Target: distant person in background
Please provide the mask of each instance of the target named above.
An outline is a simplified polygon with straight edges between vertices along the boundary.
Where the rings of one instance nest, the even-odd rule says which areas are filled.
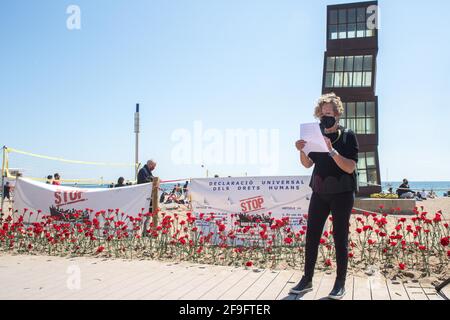
[[[3,199],[7,199],[10,200],[10,187],[9,182],[6,182],[5,186],[4,184],[3,195]]]
[[[428,194],[428,198],[433,199],[437,198],[436,197],[436,195],[434,191],[433,190],[432,188]]]
[[[125,179],[123,177],[119,177],[117,184],[116,183],[115,188],[123,187],[127,186],[124,184]]]
[[[46,184],[52,184],[53,180],[53,176],[52,175],[48,175],[47,177]]]
[[[427,200],[427,194],[424,188],[421,192],[417,192],[417,197],[421,199],[422,200]]]
[[[388,190],[388,194],[394,194],[393,189],[391,186]]]
[[[407,179],[405,178],[402,183],[396,191],[399,198],[404,199],[412,199],[416,196],[415,195],[414,191],[410,190],[409,183]]]
[[[153,160],[148,160],[145,166],[139,170],[137,180],[137,184],[142,184],[152,182],[154,177],[152,173],[152,172],[156,167],[156,162]],[[149,225],[150,217],[146,217],[144,224],[143,236],[148,236],[147,230]],[[153,212],[153,203],[151,199],[150,201],[149,212]]]
[[[189,181],[186,181],[183,187],[183,192],[186,197],[188,192],[188,187]]]
[[[153,160],[148,160],[145,166],[139,170],[138,175],[138,179],[137,184],[139,184],[148,183],[153,181],[153,176],[152,172],[156,167],[156,162]]]
[[[54,178],[52,182],[52,185],[61,185],[60,177],[59,173],[55,173],[54,176]]]
[[[176,193],[177,197],[180,197],[182,194],[182,189],[180,184],[178,183],[176,186]]]

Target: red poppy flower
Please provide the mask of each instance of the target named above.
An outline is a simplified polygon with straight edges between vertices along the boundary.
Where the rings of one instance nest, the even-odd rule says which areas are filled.
[[[253,262],[251,261],[247,261],[245,265],[247,266],[245,267],[252,267],[253,266]]]
[[[440,241],[441,245],[445,247],[449,245],[450,243],[450,237],[443,237]]]
[[[99,246],[96,251],[97,255],[98,254],[104,251],[105,247],[103,246]]]
[[[403,263],[399,263],[399,266],[400,270],[405,270],[406,266],[407,265]]]

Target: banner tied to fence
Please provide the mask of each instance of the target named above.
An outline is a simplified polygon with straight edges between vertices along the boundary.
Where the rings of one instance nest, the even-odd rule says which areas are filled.
[[[24,223],[41,222],[43,216],[52,216],[61,221],[72,222],[81,221],[84,219],[88,219],[92,220],[97,212],[112,210],[120,215],[124,213],[123,217],[125,221],[127,216],[136,217],[141,213],[145,213],[149,210],[152,188],[152,183],[110,189],[104,188],[81,188],[52,185],[39,182],[23,178],[19,178],[15,185],[14,210],[18,210],[17,214],[21,215],[26,211],[24,215]]]
[[[289,225],[296,231],[306,225],[307,221],[306,216],[312,191],[309,185],[310,176],[281,176],[279,177],[254,177],[195,179],[191,180],[190,191],[192,198],[192,209],[197,218],[205,217],[212,213],[217,220],[225,219],[224,223],[227,229],[233,229],[238,231],[256,223],[270,225],[271,218],[278,219],[289,218]],[[203,219],[197,219],[198,227],[206,228],[209,224]],[[237,235],[242,238],[257,238],[258,235],[245,234],[241,233]]]

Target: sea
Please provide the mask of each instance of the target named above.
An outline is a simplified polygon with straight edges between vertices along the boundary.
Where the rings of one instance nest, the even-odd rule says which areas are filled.
[[[450,193],[450,181],[409,181],[410,190],[411,189],[414,191],[420,191],[424,190],[428,192],[432,190],[435,192],[437,196],[444,196],[444,194]],[[401,181],[395,181],[393,182],[382,182],[382,187],[383,191],[387,191],[391,186],[394,192],[402,183]]]

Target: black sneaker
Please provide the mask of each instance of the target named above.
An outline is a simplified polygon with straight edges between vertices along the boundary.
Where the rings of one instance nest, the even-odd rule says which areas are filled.
[[[307,279],[304,277],[302,277],[302,278],[298,284],[294,287],[290,289],[290,293],[298,295],[299,294],[308,292],[313,290],[312,281]]]
[[[335,300],[339,300],[343,298],[346,293],[345,288],[345,281],[340,280],[336,280],[334,286],[332,290],[328,296],[328,298]]]

